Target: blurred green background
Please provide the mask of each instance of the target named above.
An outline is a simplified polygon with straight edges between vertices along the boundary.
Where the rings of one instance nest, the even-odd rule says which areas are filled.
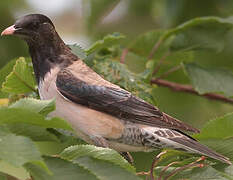
[[[233,0],[207,0],[203,1],[197,0],[180,0],[176,1],[172,0],[108,0],[51,0],[47,1],[29,0],[13,0],[9,1],[3,0],[0,3],[0,31],[4,30],[5,28],[14,23],[15,19],[26,14],[33,13],[41,13],[50,17],[54,23],[58,32],[67,44],[72,44],[77,43],[85,48],[98,39],[109,33],[116,32],[121,32],[127,36],[123,43],[125,45],[129,43],[139,34],[156,29],[167,28],[174,27],[186,21],[195,17],[210,16],[226,17],[233,16]],[[158,105],[161,110],[191,124],[200,129],[206,121],[233,111],[233,106],[222,102],[211,101],[201,97],[185,93],[174,92],[166,88],[154,88],[153,94],[157,100]],[[217,67],[226,68],[233,71],[233,32],[229,32],[225,38],[226,44],[222,52],[195,52],[195,61],[204,66],[209,67]],[[0,68],[13,58],[21,56],[28,56],[27,47],[25,43],[16,37],[1,37],[0,42]],[[144,156],[144,153],[137,153],[133,155],[136,159],[138,171],[147,169],[142,161],[151,161],[152,154]],[[139,62],[130,58],[127,63],[132,71],[139,72],[143,71],[146,62]],[[184,83],[189,83],[188,77],[184,77],[182,70],[174,73],[168,77],[169,80]]]

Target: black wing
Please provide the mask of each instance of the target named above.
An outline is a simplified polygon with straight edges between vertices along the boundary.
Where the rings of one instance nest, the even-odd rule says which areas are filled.
[[[87,83],[75,76],[67,69],[62,69],[58,74],[56,82],[57,87],[59,92],[67,98],[75,102],[89,107],[93,109],[98,110],[119,118],[123,120],[152,126],[183,130],[195,132],[199,132],[200,131],[166,114],[159,111],[159,109],[141,99],[134,96],[127,91],[120,88],[108,87],[109,86],[92,85]]]

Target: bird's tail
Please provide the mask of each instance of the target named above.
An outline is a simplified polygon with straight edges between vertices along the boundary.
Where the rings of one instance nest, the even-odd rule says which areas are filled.
[[[187,152],[201,154],[212,158],[231,165],[232,164],[230,160],[226,157],[212,150],[206,146],[201,144],[197,141],[191,137],[181,132],[174,130],[163,128],[159,128],[149,127],[147,128],[143,128],[144,140],[147,146],[155,147],[156,148],[160,145],[162,144],[162,148],[170,148],[187,151]]]
[[[201,144],[195,140],[191,139],[180,139],[176,138],[178,139],[173,139],[173,141],[183,146],[185,150],[189,151],[187,152],[195,153],[207,156],[220,161],[224,163],[226,163],[230,165],[232,164],[230,160],[226,157],[212,150],[206,146]]]

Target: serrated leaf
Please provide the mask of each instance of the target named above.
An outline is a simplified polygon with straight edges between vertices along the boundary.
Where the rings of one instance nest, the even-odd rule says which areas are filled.
[[[40,100],[32,98],[23,98],[8,107],[12,108],[25,109],[30,111],[40,113],[38,114],[46,115],[54,110],[55,110],[55,101],[54,99],[50,100]]]
[[[12,59],[14,60],[9,61],[4,67],[0,69],[0,87],[1,87],[3,82],[4,82],[7,75],[12,71],[17,59]]]
[[[233,96],[233,76],[232,72],[226,70],[205,68],[199,66],[195,64],[184,64],[184,67],[186,72],[190,79],[192,84],[197,91],[201,94],[209,93],[211,92],[222,93],[226,96],[229,97]]]
[[[72,129],[69,124],[65,121],[59,118],[55,117],[56,118],[47,119],[43,116],[39,114],[25,109],[15,108],[9,108],[3,107],[1,108],[0,109],[0,125],[3,124],[20,123],[24,123],[38,126],[46,128],[59,128],[67,130],[72,130]]]
[[[8,135],[0,136],[0,159],[1,159],[17,167],[19,167],[23,165],[28,162],[41,162],[43,165],[43,160],[40,153],[35,145],[29,138],[21,136],[17,136],[13,134],[6,134]]]
[[[75,44],[73,45],[69,45],[69,46],[74,54],[78,56],[80,59],[84,60],[87,56],[85,50],[79,45]]]
[[[88,55],[103,48],[108,48],[110,46],[117,44],[119,41],[120,40],[124,38],[124,37],[122,34],[118,33],[112,33],[114,34],[110,34],[106,36],[101,40],[96,41],[91,47],[86,50],[87,55]]]
[[[129,180],[140,180],[140,178],[134,174],[128,171],[121,167],[107,161],[91,157],[79,157],[81,158],[74,159],[72,162],[79,164],[81,166],[82,166],[90,171],[98,177],[98,179],[105,180],[109,180],[110,177],[111,179],[112,180],[126,179]]]
[[[232,132],[233,124],[233,112],[222,117],[217,118],[213,120],[207,122],[202,129],[200,134],[198,134],[194,135],[195,138],[203,140],[206,139],[224,139],[233,137],[233,130]]]
[[[32,67],[26,62],[25,58],[20,57],[22,58],[17,59],[16,63],[13,68],[13,71],[6,77],[6,81],[4,82],[2,86],[2,90],[3,92],[19,94],[21,93],[36,92],[36,88],[35,90],[36,84],[35,79],[34,79]]]
[[[87,156],[89,157],[93,157],[97,159],[104,160],[108,161],[120,166],[125,169],[126,169],[131,172],[135,172],[135,170],[120,154],[115,151],[111,149],[93,146],[94,145],[75,145],[77,146],[72,146],[65,149],[60,155],[63,158],[69,160],[77,159],[78,158]]]
[[[25,166],[32,176],[34,180],[74,180],[78,179],[83,180],[81,179],[94,180],[99,180],[98,178],[89,171],[86,169],[78,165],[79,164],[74,164],[70,162],[58,158],[50,157],[44,157],[44,159],[45,161],[52,173],[52,175],[47,174],[43,169],[33,164],[29,163],[28,162]]]
[[[6,64],[3,68],[0,69],[0,98],[6,98],[8,97],[8,93],[4,92],[2,92],[1,87],[2,89],[2,84],[5,80],[5,79],[7,76],[12,70],[14,66],[17,59],[14,59],[12,60]]]

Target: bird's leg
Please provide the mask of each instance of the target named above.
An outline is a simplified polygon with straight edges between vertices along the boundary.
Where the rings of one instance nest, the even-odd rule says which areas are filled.
[[[110,146],[108,144],[106,140],[106,139],[100,136],[90,136],[90,137],[93,142],[95,146],[102,147],[106,148]]]
[[[125,159],[132,165],[133,165],[134,161],[134,160],[130,153],[128,152],[120,152],[120,155]]]

